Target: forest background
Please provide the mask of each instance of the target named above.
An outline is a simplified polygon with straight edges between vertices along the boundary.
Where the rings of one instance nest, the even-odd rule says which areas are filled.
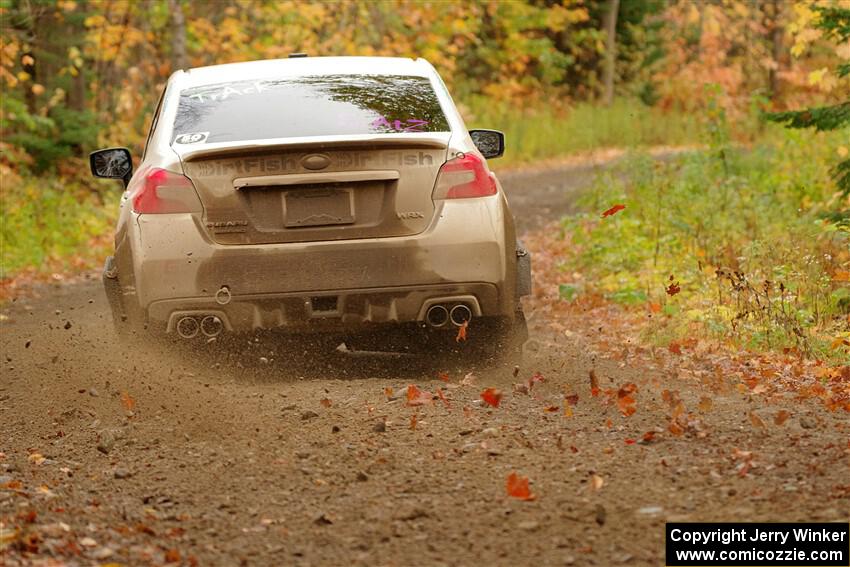
[[[140,156],[158,94],[175,69],[238,61],[285,57],[291,53],[425,57],[442,73],[469,126],[504,129],[508,140],[507,155],[492,167],[541,166],[567,155],[618,148],[687,147],[692,151],[660,164],[635,151],[612,175],[601,177],[580,203],[580,210],[555,228],[549,249],[569,250],[555,261],[551,287],[564,303],[592,296],[661,313],[673,321],[661,333],[668,342],[698,322],[708,333],[742,332],[741,339],[760,347],[794,346],[827,358],[844,358],[850,350],[849,196],[834,184],[834,163],[847,158],[850,135],[846,127],[830,132],[790,130],[764,120],[764,113],[847,102],[850,84],[842,71],[850,60],[850,40],[823,29],[819,7],[850,10],[849,0],[593,0],[316,2],[279,0],[0,0],[2,23],[0,129],[0,279],[7,289],[28,278],[55,278],[97,267],[109,253],[120,188],[88,176],[87,152],[99,147],[126,146]],[[599,220],[599,213],[618,202],[627,206],[620,214]]]

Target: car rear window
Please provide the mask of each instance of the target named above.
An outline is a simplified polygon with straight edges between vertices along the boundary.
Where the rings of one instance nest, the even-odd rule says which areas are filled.
[[[181,90],[171,143],[186,144],[228,142],[271,138],[413,132],[449,132],[449,126],[429,79],[415,76],[325,75],[219,83]]]

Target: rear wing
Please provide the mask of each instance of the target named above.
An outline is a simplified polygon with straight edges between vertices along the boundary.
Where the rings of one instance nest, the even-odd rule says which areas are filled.
[[[261,152],[288,150],[311,151],[329,150],[336,148],[368,148],[372,149],[393,147],[443,149],[448,148],[451,132],[434,133],[398,134],[378,134],[315,137],[282,138],[216,143],[180,144],[172,144],[172,148],[184,162],[219,157],[233,157]]]

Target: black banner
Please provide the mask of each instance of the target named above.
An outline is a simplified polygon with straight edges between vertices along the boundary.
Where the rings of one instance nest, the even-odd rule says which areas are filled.
[[[850,523],[666,523],[666,565],[686,567],[716,566],[753,567],[795,566],[806,567],[850,567]]]

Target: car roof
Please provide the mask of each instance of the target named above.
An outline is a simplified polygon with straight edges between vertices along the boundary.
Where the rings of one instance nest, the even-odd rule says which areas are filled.
[[[210,84],[293,76],[305,76],[347,74],[393,75],[429,77],[433,74],[433,68],[423,59],[417,59],[393,57],[347,57],[304,57],[232,63],[195,68],[177,72],[174,77],[181,89]]]

